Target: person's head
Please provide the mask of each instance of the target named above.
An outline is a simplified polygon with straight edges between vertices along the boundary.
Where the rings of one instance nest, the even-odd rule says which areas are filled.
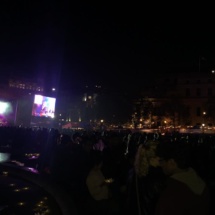
[[[180,141],[169,141],[171,140],[167,141],[161,142],[160,143],[157,148],[156,153],[159,158],[160,162],[160,165],[166,175],[171,175],[177,172],[179,172],[187,169],[190,165],[190,147],[188,143]]]
[[[144,144],[141,144],[138,149],[135,158],[135,163],[134,161],[135,169],[136,173],[141,177],[147,175],[150,167],[158,167],[159,165],[159,159],[156,155],[156,150],[158,143],[157,141],[148,141]]]

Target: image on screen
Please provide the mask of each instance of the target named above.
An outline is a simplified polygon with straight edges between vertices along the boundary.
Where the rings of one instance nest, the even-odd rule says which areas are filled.
[[[12,121],[14,117],[13,114],[14,114],[13,107],[11,103],[12,102],[0,100],[0,126],[3,125],[7,125],[8,123],[8,122]]]
[[[35,95],[34,100],[32,111],[32,116],[45,117],[49,117],[54,118],[55,110],[55,108],[56,98],[43,96],[41,95]]]

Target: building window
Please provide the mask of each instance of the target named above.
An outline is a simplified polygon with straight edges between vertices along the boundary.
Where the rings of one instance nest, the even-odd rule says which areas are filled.
[[[201,96],[201,89],[199,88],[196,89],[196,94],[197,96]]]
[[[19,83],[18,88],[23,89],[25,89],[25,84]]]
[[[197,107],[196,112],[196,116],[201,116],[201,108],[199,107]]]
[[[186,88],[186,97],[189,97],[190,95],[190,89],[188,88]]]
[[[212,88],[208,88],[208,96],[213,96],[213,93]]]

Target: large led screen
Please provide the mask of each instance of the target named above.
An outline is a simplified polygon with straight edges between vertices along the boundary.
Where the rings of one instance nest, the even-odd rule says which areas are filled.
[[[11,102],[7,101],[1,101],[0,99],[0,125],[6,125],[10,122],[13,121],[14,115],[13,107]]]
[[[49,117],[54,118],[55,110],[56,98],[43,96],[41,95],[35,95],[34,100],[32,111],[32,116],[43,117]]]

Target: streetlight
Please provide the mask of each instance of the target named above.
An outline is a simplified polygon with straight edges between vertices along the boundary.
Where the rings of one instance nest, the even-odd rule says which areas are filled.
[[[168,121],[164,120],[164,124],[166,127],[167,122]]]
[[[205,122],[205,118],[206,112],[204,110],[203,115],[203,123],[202,124],[203,132],[204,134]]]

